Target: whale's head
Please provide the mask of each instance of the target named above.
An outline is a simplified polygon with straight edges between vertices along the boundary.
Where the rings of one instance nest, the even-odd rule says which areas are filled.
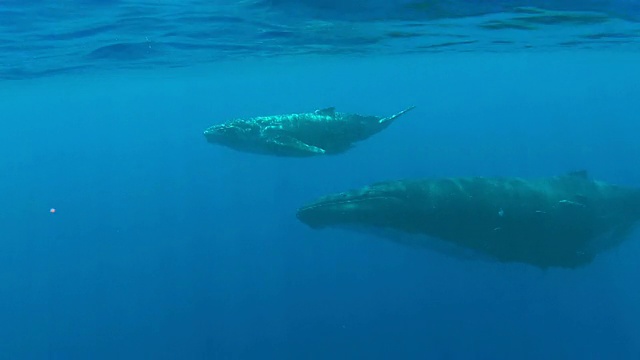
[[[296,216],[300,221],[313,228],[323,228],[323,227],[360,225],[382,227],[397,227],[414,221],[416,215],[410,194],[400,183],[394,182],[376,184],[360,189],[324,196],[298,209]]]
[[[210,143],[221,145],[241,150],[251,150],[251,148],[255,146],[256,140],[260,135],[260,128],[257,124],[239,119],[211,126],[204,131],[204,135],[207,141]]]

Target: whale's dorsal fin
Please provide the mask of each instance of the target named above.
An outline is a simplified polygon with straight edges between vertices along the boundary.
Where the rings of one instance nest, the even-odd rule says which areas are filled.
[[[578,171],[574,171],[567,173],[567,176],[577,177],[585,179],[588,179],[589,175],[587,170],[580,170]]]
[[[329,107],[327,108],[315,110],[314,114],[315,113],[317,115],[322,115],[326,116],[335,117],[335,107]]]

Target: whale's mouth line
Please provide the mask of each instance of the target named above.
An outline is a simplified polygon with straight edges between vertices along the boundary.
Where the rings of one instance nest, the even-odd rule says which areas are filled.
[[[365,197],[345,199],[340,199],[330,200],[318,203],[305,206],[300,209],[300,211],[305,211],[328,206],[336,206],[350,204],[355,204],[373,200],[385,200],[392,199],[392,196],[376,196],[372,197]]]

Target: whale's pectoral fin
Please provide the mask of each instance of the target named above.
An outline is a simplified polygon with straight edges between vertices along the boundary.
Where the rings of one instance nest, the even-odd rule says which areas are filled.
[[[315,110],[314,114],[315,113],[317,115],[321,115],[326,116],[335,117],[335,107],[329,107],[327,108]]]
[[[400,116],[411,110],[415,108],[415,106],[412,106],[396,114],[389,117],[383,118],[379,120],[379,122],[380,124],[393,121],[394,120]]]
[[[288,149],[292,149],[307,153],[314,154],[323,154],[326,152],[324,149],[311,145],[305,143],[291,136],[281,135],[268,140],[269,143],[280,147]]]
[[[278,125],[270,125],[272,126],[267,126],[263,128],[262,133],[268,136],[277,136],[278,133],[282,133],[283,131],[282,126]]]

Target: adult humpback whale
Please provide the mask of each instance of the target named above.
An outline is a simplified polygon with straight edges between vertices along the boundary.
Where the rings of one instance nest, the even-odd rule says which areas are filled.
[[[223,145],[241,151],[279,156],[304,157],[327,154],[338,154],[346,151],[356,142],[364,140],[388,127],[394,120],[415,107],[410,107],[394,115],[385,118],[336,112],[335,108],[332,107],[309,113],[302,113],[257,117],[246,119],[237,119],[209,127],[203,132],[208,142]]]
[[[620,243],[640,218],[640,189],[625,188],[588,179],[586,172],[576,172],[561,176],[531,180],[516,178],[453,178],[393,181],[377,183],[360,189],[326,196],[297,210],[298,219],[313,228],[343,225],[360,225],[396,229],[404,232],[424,234],[488,256],[503,262],[521,262],[543,268],[552,267],[576,267],[590,263],[597,254]]]

